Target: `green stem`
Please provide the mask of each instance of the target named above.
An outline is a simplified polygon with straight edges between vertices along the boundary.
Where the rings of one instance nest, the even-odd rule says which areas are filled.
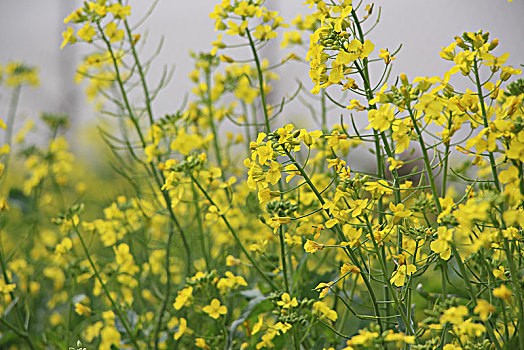
[[[405,325],[408,332],[405,333],[410,334],[415,334],[415,333],[405,313],[404,314],[403,306],[398,297],[393,287],[389,278],[388,279],[389,273],[388,275],[387,267],[383,259],[378,259],[387,287],[390,292],[392,297],[398,313],[401,317]],[[368,219],[367,215],[364,215],[366,225],[370,234],[371,239],[378,256],[379,247],[377,242],[373,234],[371,224]]]
[[[477,89],[478,96],[481,107],[483,123],[484,127],[487,128],[489,127],[487,116],[486,108],[482,91],[478,69],[478,62],[475,57],[473,67]],[[497,173],[496,164],[494,157],[493,152],[489,151],[489,157],[491,169],[495,186],[498,192],[500,192],[501,188]]]
[[[150,126],[154,125],[154,119],[151,104],[151,100],[144,73],[142,65],[139,60],[138,56],[130,28],[126,18],[123,22],[130,44],[133,57],[135,61],[143,89],[147,113],[149,118]],[[120,5],[123,1],[119,0]]]
[[[265,122],[266,132],[268,135],[271,131],[267,107],[266,98],[264,88],[264,83],[262,70],[260,62],[256,48],[254,42],[250,33],[249,29],[246,28],[246,32],[253,55],[255,62],[258,76],[259,84],[259,88],[260,94],[263,110]]]
[[[504,238],[504,248],[510,270],[511,277],[515,295],[516,297],[519,310],[519,330],[517,330],[519,342],[519,349],[524,350],[524,306],[522,298],[522,292],[520,284],[518,280],[519,278],[518,272],[515,266],[508,238]],[[478,96],[481,108],[483,124],[486,129],[489,128],[489,125],[486,108],[479,75],[477,58],[475,56],[473,67]],[[493,179],[497,192],[501,193],[501,186],[498,178],[497,167],[493,152],[492,151],[488,151],[490,163]],[[502,213],[504,210],[504,204],[500,204],[500,209]],[[505,224],[501,218],[503,228],[505,228]]]
[[[102,39],[105,43],[112,60],[114,70],[115,68],[116,79],[115,79],[119,87],[125,107],[129,114],[129,117],[135,128],[140,140],[142,147],[145,148],[146,144],[145,139],[143,135],[142,130],[134,114],[129,101],[121,76],[119,65],[110,42],[108,38],[104,34],[104,32],[101,26],[100,22],[97,22],[97,26],[101,35]]]
[[[519,342],[519,349],[522,350],[524,349],[524,307],[522,299],[522,292],[521,287],[519,281],[519,275],[513,259],[514,258],[510,248],[510,246],[508,238],[504,238],[504,249],[507,257],[508,263],[510,270],[511,278],[515,296],[517,300],[519,310],[519,328],[517,331]]]
[[[321,89],[321,94],[320,98],[321,104],[321,125],[323,133],[326,135],[328,134],[327,121],[326,101],[325,90],[323,89]]]
[[[246,148],[246,156],[249,156],[251,152],[250,147],[251,136],[250,129],[250,123],[248,110],[245,102],[243,100],[241,103],[243,112],[245,116],[245,124],[244,129],[245,127],[245,132],[246,138],[245,136]]]
[[[469,275],[467,271],[460,255],[453,241],[450,245],[453,255],[454,256],[460,271],[463,279],[466,285],[466,289],[472,301],[477,305],[477,297],[470,280]],[[489,336],[491,340],[499,350],[503,349],[500,346],[489,321],[484,322]]]
[[[168,239],[166,249],[165,265],[166,279],[166,285],[164,299],[158,313],[158,318],[155,329],[154,334],[154,349],[157,350],[159,349],[159,336],[164,314],[167,307],[168,302],[171,297],[171,292],[170,261],[171,245],[173,234],[173,229],[171,226],[169,229]]]
[[[29,335],[29,334],[24,331],[20,331],[17,327],[13,325],[2,317],[0,317],[0,322],[8,328],[12,330],[17,336],[24,339],[30,348],[31,349],[36,350],[36,348],[31,339]]]
[[[308,175],[302,167],[285,147],[284,145],[281,145],[283,150],[291,161],[297,168],[300,173],[321,204],[321,205],[325,205],[325,201],[322,196],[318,190],[314,185]],[[364,282],[366,285],[368,292],[370,296],[377,320],[382,332],[384,330],[382,322],[380,318],[380,311],[374,291],[368,278],[363,278]],[[348,254],[354,264],[362,271],[364,271],[358,259],[352,249],[345,249],[346,254]],[[346,240],[342,231],[339,224],[334,226],[334,227],[341,240],[344,241]],[[329,216],[328,209],[326,211]]]
[[[210,204],[216,206],[220,214],[219,215],[233,236],[239,246],[250,262],[257,271],[266,282],[270,285],[273,290],[278,290],[277,286],[274,283],[261,269],[246,249],[240,239],[238,235],[227,219],[225,214],[221,213],[218,206],[208,193],[201,185],[191,172],[189,175],[194,183],[206,198]]]
[[[205,237],[204,226],[202,220],[201,210],[198,201],[198,193],[193,183],[192,185],[193,199],[195,207],[195,214],[197,219],[197,223],[200,234],[201,245],[202,253],[203,254],[207,269],[209,270],[211,266],[209,259],[210,261],[208,250],[206,247],[205,241]]]
[[[118,305],[113,299],[105,283],[102,279],[97,268],[92,259],[84,239],[79,230],[77,225],[73,224],[74,229],[80,241],[87,258],[92,268],[97,279],[101,285],[104,292],[106,296],[109,300],[111,304],[127,333],[131,341],[136,349],[140,349],[136,338],[132,331],[127,319],[124,316]]]
[[[210,73],[209,69],[205,69],[205,77],[207,88],[205,102],[208,109],[210,126],[213,134],[213,143],[215,151],[216,160],[217,160],[218,167],[222,168],[222,160],[220,151],[220,147],[218,141],[218,135],[216,126],[214,122],[213,113],[213,105],[211,95],[211,82]],[[225,183],[225,176],[222,171],[222,176]]]
[[[445,141],[445,146],[443,172],[441,191],[442,198],[443,197],[445,197],[447,189],[448,168],[449,152],[451,139],[451,135],[449,135],[452,125],[452,112],[449,113],[448,126],[448,136],[449,140]]]
[[[142,148],[146,148],[146,143],[138,121],[134,115],[134,113],[129,101],[123,82],[117,60],[109,40],[104,33],[99,21],[97,22],[97,26],[103,41],[104,41],[111,57],[116,76],[116,80],[121,94],[124,101],[124,105],[129,115],[129,118],[133,124],[140,140]],[[162,191],[161,188],[165,180],[162,174],[159,175],[153,163],[149,163],[149,168],[145,166],[146,170],[154,175],[154,179],[166,202],[166,206],[171,218],[180,234],[185,250],[187,258],[186,271],[187,276],[190,276],[191,266],[191,256],[188,241],[182,228],[175,215],[171,206],[171,199],[168,191]]]
[[[21,91],[21,85],[17,85],[19,86],[15,87],[11,96],[8,113],[5,138],[4,142],[11,147],[12,145],[12,137],[14,126],[14,122]],[[5,182],[9,165],[10,157],[12,150],[5,155],[4,165],[4,169],[2,177],[1,187],[3,187],[3,183]]]
[[[285,246],[283,225],[282,224],[279,228],[279,234],[280,244],[281,250],[280,248],[281,262],[282,266],[285,289],[288,294],[290,293],[290,289],[289,284],[287,269],[286,256]]]
[[[443,211],[439,200],[439,196],[434,177],[430,160],[428,154],[426,146],[422,136],[422,133],[419,127],[410,104],[410,100],[407,100],[406,103],[409,114],[417,135],[418,141],[422,151],[424,163],[426,168],[426,172],[428,176],[435,206],[439,214]]]

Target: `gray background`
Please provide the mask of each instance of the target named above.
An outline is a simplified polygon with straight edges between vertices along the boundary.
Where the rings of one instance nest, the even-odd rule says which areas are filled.
[[[375,11],[382,7],[381,22],[370,38],[376,45],[376,52],[381,48],[395,49],[400,43],[404,46],[397,56],[392,77],[404,71],[412,80],[415,76],[428,75],[441,75],[451,67],[450,63],[441,59],[438,54],[440,48],[452,42],[454,36],[465,31],[475,31],[481,28],[491,33],[491,38],[501,38],[497,54],[512,53],[508,62],[514,66],[524,63],[524,2],[517,0],[510,4],[505,0],[427,0],[385,0],[375,2]],[[95,115],[83,97],[83,87],[72,83],[75,67],[90,48],[85,44],[76,44],[60,50],[61,34],[64,29],[63,18],[80,5],[81,1],[65,0],[0,0],[0,63],[4,65],[8,60],[17,59],[40,68],[41,86],[34,90],[26,89],[23,93],[19,110],[22,118],[36,118],[41,111],[70,113],[77,129],[85,122],[93,121]],[[161,0],[152,15],[138,31],[148,34],[148,44],[143,53],[147,55],[164,35],[165,41],[162,53],[158,58],[149,78],[153,82],[157,80],[164,66],[176,67],[175,75],[168,88],[162,92],[155,104],[155,115],[172,112],[180,105],[186,92],[190,90],[191,84],[187,76],[194,64],[188,53],[190,49],[196,51],[209,51],[216,36],[213,22],[208,15],[219,1],[201,0],[187,1]],[[308,11],[301,1],[268,0],[266,6],[279,10],[286,21],[290,21],[297,13]],[[285,78],[279,82],[278,94],[292,91],[295,86],[294,76],[302,76],[303,81],[308,82],[307,65],[297,64],[285,70]],[[132,21],[142,16],[150,5],[152,1],[132,0]],[[275,45],[265,51],[265,55],[279,60],[285,54]],[[0,96],[0,115],[4,117],[7,111],[8,96],[3,92]],[[289,118],[299,117],[303,113],[299,107],[291,105],[286,113]]]

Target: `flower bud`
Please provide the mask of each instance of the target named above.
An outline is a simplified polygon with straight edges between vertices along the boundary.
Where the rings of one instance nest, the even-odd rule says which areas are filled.
[[[306,133],[303,138],[304,145],[305,143],[308,147],[312,145],[313,141],[313,140],[312,136],[307,133]]]
[[[222,54],[221,56],[220,54],[220,60],[227,63],[233,63],[234,61],[234,59],[226,55]]]
[[[468,46],[464,43],[463,39],[457,36],[456,35],[455,40],[456,42],[459,47],[465,50],[469,49],[468,48]]]
[[[401,72],[400,77],[401,81],[403,85],[409,85],[409,82],[406,74],[402,73]]]
[[[489,46],[489,51],[490,51],[494,49],[498,46],[499,41],[500,40],[496,38],[494,39],[493,39]]]
[[[502,70],[500,75],[500,79],[503,81],[507,81],[511,76],[512,75],[508,72],[504,70]]]
[[[491,99],[495,99],[497,98],[499,93],[499,89],[497,88],[495,89],[491,92],[490,97]]]

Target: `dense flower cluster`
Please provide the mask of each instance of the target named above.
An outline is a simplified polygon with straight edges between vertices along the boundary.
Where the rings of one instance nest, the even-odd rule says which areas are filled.
[[[104,117],[112,116],[118,122],[98,128],[109,152],[111,168],[96,173],[72,153],[65,136],[69,117],[45,112],[39,125],[29,121],[14,134],[16,107],[0,122],[6,136],[0,151],[0,343],[7,348],[64,348],[76,342],[76,350],[91,348],[179,349],[262,349],[273,348],[362,350],[367,349],[524,349],[523,238],[524,216],[524,84],[520,69],[507,65],[509,53],[497,53],[498,41],[482,31],[464,33],[439,52],[451,67],[443,76],[388,79],[396,53],[374,47],[366,19],[378,16],[374,5],[341,1],[305,0],[312,13],[295,17],[289,28],[282,17],[259,0],[222,0],[210,15],[219,34],[207,53],[192,53],[196,66],[189,76],[194,85],[187,103],[179,111],[161,116],[154,113],[154,99],[170,78],[168,71],[152,89],[146,76],[151,61],[141,61],[137,44],[141,36],[128,23],[132,8],[124,1],[87,1],[65,19],[62,48],[82,41],[97,48],[80,62],[75,81],[87,84],[86,95]],[[310,92],[301,87],[278,101],[273,95],[279,67],[297,59],[309,63]],[[39,85],[36,69],[11,62],[0,73],[2,88],[12,92],[10,106],[17,105],[23,87]],[[280,122],[290,101],[302,102],[312,113],[315,126],[302,121]],[[303,57],[287,51],[277,63],[260,57],[261,46],[281,39],[281,48],[304,51]],[[369,152],[374,164],[365,168],[350,156],[352,152]],[[26,135],[43,126],[50,138],[36,142]],[[342,117],[334,124],[325,107],[331,103]],[[463,78],[471,85],[459,92],[452,84]],[[236,58],[239,46],[249,53],[249,58]],[[374,69],[383,73],[378,81],[372,81]],[[329,95],[334,86],[345,93]],[[355,119],[367,121],[361,128]]]

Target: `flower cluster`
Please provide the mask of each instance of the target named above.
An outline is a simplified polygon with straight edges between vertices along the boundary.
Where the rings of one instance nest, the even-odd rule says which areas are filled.
[[[10,97],[8,115],[0,121],[0,130],[5,136],[0,151],[0,344],[17,348],[62,348],[76,341],[77,348],[200,349],[462,349],[524,349],[523,239],[524,215],[524,83],[521,70],[507,65],[509,53],[497,53],[498,41],[482,31],[465,33],[439,53],[452,67],[441,76],[389,79],[396,52],[376,48],[368,36],[380,16],[372,5],[341,1],[305,0],[311,14],[296,16],[289,31],[282,17],[259,0],[225,0],[218,3],[211,15],[220,34],[208,52],[190,53],[196,64],[189,76],[193,86],[182,108],[159,116],[154,101],[172,74],[167,70],[153,89],[147,74],[152,61],[143,61],[130,20],[131,9],[126,1],[86,1],[67,17],[62,47],[79,41],[95,48],[79,64],[75,81],[87,83],[86,95],[104,120],[98,131],[106,147],[103,153],[94,141],[86,160],[66,132],[69,116],[43,112],[40,121],[20,123],[16,107],[24,87],[38,85],[37,69],[16,62],[0,67],[0,81]],[[299,84],[297,90],[276,99],[280,67],[298,59],[309,63],[310,93]],[[281,47],[297,51],[274,61],[262,57],[262,46],[281,39]],[[287,114],[289,102],[301,103],[311,112],[312,120]],[[330,95],[329,86],[338,85],[343,93]],[[459,91],[456,82],[465,78],[467,86]]]

